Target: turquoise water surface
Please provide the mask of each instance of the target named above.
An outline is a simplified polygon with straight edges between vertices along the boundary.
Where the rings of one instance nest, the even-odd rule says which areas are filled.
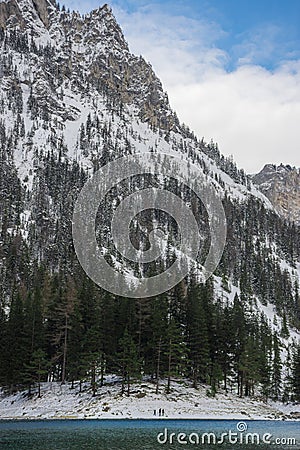
[[[300,449],[300,422],[284,421],[246,421],[242,422],[227,420],[47,420],[41,421],[24,420],[20,421],[0,421],[0,450],[7,450],[145,450],[194,448],[205,449],[235,449],[239,450],[252,449]]]

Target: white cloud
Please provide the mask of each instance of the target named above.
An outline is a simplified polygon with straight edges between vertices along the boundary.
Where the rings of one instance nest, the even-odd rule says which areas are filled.
[[[168,14],[154,5],[141,7],[134,13],[127,13],[116,6],[114,11],[123,29],[132,51],[137,54],[142,54],[153,66],[168,93],[172,107],[177,111],[179,118],[191,127],[199,137],[203,136],[208,141],[212,138],[219,143],[220,150],[226,155],[233,154],[240,167],[244,167],[249,172],[258,171],[266,163],[283,163],[300,166],[299,154],[300,132],[299,120],[300,116],[300,62],[283,61],[275,72],[271,72],[253,63],[257,57],[266,56],[271,50],[274,55],[274,40],[277,30],[273,30],[271,38],[273,42],[268,42],[266,33],[261,40],[261,47],[258,34],[247,42],[245,35],[238,49],[240,66],[229,74],[225,69],[230,58],[228,54],[216,45],[219,39],[225,36],[224,31],[214,22],[209,23],[181,16]]]
[[[190,84],[189,86],[171,88],[170,97],[175,108],[181,112],[181,118],[202,136],[208,137],[212,136],[220,145],[221,151],[226,154],[232,154],[237,162],[249,172],[257,171],[267,162],[299,165],[299,153],[300,131],[299,123],[300,111],[300,78],[280,70],[273,75],[259,67],[241,67],[231,74],[224,73],[213,76],[201,83]]]
[[[277,26],[269,24],[269,25],[260,26],[252,30],[248,30],[239,35],[239,44],[235,45],[232,49],[238,59],[238,64],[255,64],[268,62],[279,56],[279,53],[285,50],[278,45],[279,40],[280,42],[281,29]]]
[[[140,8],[135,12],[129,14],[117,6],[113,6],[113,10],[124,31],[125,37],[128,41],[131,49],[135,54],[142,54],[153,66],[163,81],[170,85],[179,83],[188,83],[199,77],[208,66],[221,67],[227,58],[226,53],[213,44],[225,34],[216,23],[201,21],[179,15],[175,16],[163,13],[159,5],[149,5]]]

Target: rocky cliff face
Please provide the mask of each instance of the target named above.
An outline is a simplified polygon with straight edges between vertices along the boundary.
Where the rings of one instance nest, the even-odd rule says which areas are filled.
[[[261,171],[253,177],[253,180],[260,189],[269,199],[279,213],[288,220],[293,221],[300,226],[300,170],[294,167],[287,165],[280,165],[278,166],[267,163]]]
[[[167,95],[163,90],[160,80],[156,76],[151,67],[142,57],[137,57],[131,54],[122,32],[113,15],[111,8],[107,4],[84,16],[75,12],[69,13],[60,9],[54,0],[10,0],[0,3],[0,29],[5,30],[16,40],[21,36],[27,49],[32,50],[47,46],[51,49],[51,68],[48,61],[39,61],[35,58],[25,62],[31,66],[31,79],[25,80],[30,83],[33,92],[38,91],[44,99],[46,93],[51,94],[51,99],[49,107],[51,113],[51,103],[59,112],[61,108],[56,93],[58,78],[61,86],[63,82],[70,82],[78,85],[83,89],[85,82],[95,87],[98,91],[105,92],[127,104],[136,105],[141,121],[148,122],[151,126],[169,130],[178,128],[179,124],[175,113],[171,111]],[[37,95],[37,108],[39,105],[39,95]],[[43,83],[42,93],[40,90]]]
[[[8,2],[1,2],[0,5],[0,27],[2,28],[6,28],[8,24],[10,18],[10,23],[12,20],[17,22],[21,25],[22,24],[23,25],[24,23],[20,10],[16,1],[12,0]]]
[[[49,22],[50,15],[58,11],[58,8],[54,0],[34,0],[30,1],[24,0],[5,0],[0,3],[0,27],[5,28],[12,29],[12,27],[19,28],[23,30],[27,27],[33,27],[37,25],[40,20],[47,29],[51,23]]]
[[[296,303],[294,297],[294,269],[299,259],[299,233],[280,218],[265,195],[253,185],[251,179],[230,160],[221,155],[216,145],[200,141],[184,126],[180,125],[158,78],[145,60],[132,54],[109,6],[105,5],[83,16],[75,12],[66,12],[51,0],[8,0],[0,4],[0,257],[0,285],[4,286],[1,294],[5,304],[9,301],[16,280],[28,285],[27,266],[33,262],[42,263],[52,272],[59,270],[72,272],[76,262],[72,245],[71,221],[75,200],[86,179],[98,168],[110,161],[125,155],[151,151],[158,160],[160,153],[176,154],[183,160],[194,163],[203,173],[208,183],[212,183],[223,200],[228,220],[228,240],[220,273],[230,277],[237,287],[241,279],[246,287],[265,302],[278,297],[277,306],[282,308],[283,298],[289,312]],[[113,250],[105,227],[100,237],[103,248],[121,265],[122,258]],[[143,243],[147,234],[143,224],[137,228],[136,244]],[[200,205],[183,192],[198,217],[202,216]],[[291,275],[283,273],[280,265],[283,259],[292,264]],[[116,202],[111,202],[104,211],[107,218],[110,213]],[[278,286],[279,280],[290,292],[281,292]],[[177,194],[180,188],[170,182],[170,188]],[[140,273],[141,269],[134,266],[127,269],[130,274],[135,270]],[[199,222],[205,232],[205,217]],[[274,246],[279,250],[274,260]],[[271,278],[276,272],[276,284]],[[163,220],[163,226],[167,227],[167,220]],[[163,254],[162,263],[168,258]],[[26,254],[29,262],[26,267]]]

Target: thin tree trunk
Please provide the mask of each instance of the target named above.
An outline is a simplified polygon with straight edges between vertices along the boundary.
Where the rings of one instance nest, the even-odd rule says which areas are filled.
[[[32,324],[32,328],[31,343],[31,352],[33,352],[34,347],[34,343],[35,327],[35,312],[34,312]]]
[[[130,375],[128,371],[127,376],[127,395],[129,398],[130,394]]]
[[[240,377],[240,397],[243,397],[243,372],[241,372]]]
[[[102,387],[104,383],[104,355],[102,352],[101,357],[101,371],[100,386]]]
[[[65,382],[66,372],[66,365],[67,351],[67,347],[68,329],[68,316],[66,313],[65,318],[65,327],[64,342],[63,355],[62,374],[62,384],[66,383]]]
[[[197,375],[198,373],[198,369],[197,365],[194,369],[193,378],[193,388],[196,389],[197,389],[198,385],[197,381],[198,377]]]
[[[142,312],[141,301],[138,302],[139,308],[138,315],[139,319],[138,332],[138,357],[140,357],[141,343],[142,325]]]
[[[171,393],[170,392],[171,374],[171,370],[172,354],[171,350],[172,346],[172,340],[170,340],[169,343],[169,348],[168,365],[168,372],[167,389],[167,394]]]
[[[39,373],[38,374],[38,398],[41,398],[41,375],[40,373],[41,369],[41,365],[39,362],[38,369]]]
[[[91,383],[92,387],[92,396],[95,397],[96,395],[96,368],[95,364],[93,364],[92,371]]]
[[[161,348],[162,338],[160,335],[158,346],[157,362],[156,373],[156,393],[157,395],[159,391],[159,387],[160,371],[160,364]]]
[[[122,381],[121,390],[121,394],[124,395],[125,391],[125,378],[126,374],[125,373],[125,369],[123,365],[122,372]]]

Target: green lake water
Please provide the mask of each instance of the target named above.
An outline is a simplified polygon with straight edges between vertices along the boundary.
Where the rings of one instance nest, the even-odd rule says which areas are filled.
[[[224,420],[87,420],[51,420],[25,421],[0,421],[0,450],[150,450],[165,449],[222,449],[251,450],[274,449],[300,449],[300,422],[282,421],[247,421],[243,422]]]

